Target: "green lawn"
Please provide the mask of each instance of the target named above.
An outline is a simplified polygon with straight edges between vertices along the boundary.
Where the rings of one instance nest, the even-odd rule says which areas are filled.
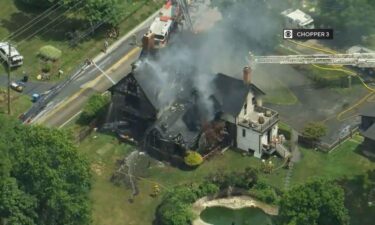
[[[74,29],[83,31],[87,29],[88,23],[82,20],[81,16],[71,12],[65,13],[66,17],[59,17],[62,12],[53,13],[47,18],[31,27],[12,39],[11,42],[16,45],[20,53],[25,57],[24,64],[21,68],[13,71],[13,75],[20,75],[22,71],[26,71],[34,78],[40,73],[41,67],[41,63],[36,55],[40,48],[45,45],[52,45],[61,50],[63,54],[61,59],[54,65],[53,74],[57,73],[59,66],[65,71],[63,75],[66,75],[75,68],[87,58],[91,58],[98,54],[103,47],[106,34],[107,27],[102,26],[95,32],[93,36],[89,36],[80,43],[79,46],[74,48],[70,47],[66,34]],[[4,39],[19,28],[40,14],[42,10],[34,10],[24,6],[16,0],[2,0],[0,10],[0,39]],[[157,10],[161,6],[162,0],[152,1],[144,0],[142,1],[123,1],[126,17],[120,25],[120,35],[124,35],[139,23]],[[40,31],[37,35],[33,35],[36,31],[49,23],[51,23]],[[0,68],[0,75],[5,73],[4,68]],[[60,19],[53,21],[57,17]],[[114,40],[109,41],[114,43]]]
[[[16,92],[12,90],[11,91],[11,115],[17,117],[27,110],[27,109],[31,107],[32,103],[30,97],[27,96]],[[8,112],[7,103],[7,97],[6,93],[0,93],[0,113],[6,113]]]
[[[359,136],[347,141],[330,153],[323,153],[301,148],[301,150],[303,157],[301,161],[295,165],[291,184],[296,184],[304,182],[309,178],[324,177],[330,179],[334,179],[347,177],[349,178],[366,172],[366,171],[375,169],[375,163],[358,153],[360,146],[361,138]]]
[[[270,85],[273,85],[267,89],[267,94],[265,95],[264,100],[266,103],[282,105],[293,105],[297,103],[298,103],[298,99],[294,94],[283,82],[276,78],[276,79],[273,80],[276,82],[271,82]]]
[[[81,143],[79,147],[80,151],[89,157],[92,163],[92,168],[94,176],[94,183],[91,195],[93,203],[93,217],[95,225],[118,225],[122,224],[137,225],[142,224],[146,225],[151,224],[154,218],[154,213],[157,206],[160,202],[160,196],[156,198],[150,197],[152,193],[154,184],[158,183],[162,189],[164,191],[176,185],[188,184],[192,182],[201,182],[206,176],[219,170],[228,171],[239,171],[249,166],[261,168],[261,160],[248,156],[243,156],[239,153],[228,149],[223,155],[217,155],[208,161],[195,170],[189,171],[184,171],[171,167],[166,164],[162,167],[153,165],[149,171],[147,176],[138,181],[140,194],[135,197],[135,201],[131,204],[128,200],[131,196],[131,190],[125,187],[120,187],[116,186],[110,182],[110,178],[116,166],[116,160],[121,159],[132,151],[135,147],[119,142],[116,138],[112,136],[94,133]],[[346,177],[352,177],[363,173],[371,169],[375,169],[375,163],[360,155],[356,151],[362,139],[357,136],[338,147],[333,153],[328,154],[317,151],[305,149],[301,149],[303,155],[301,161],[295,164],[291,179],[291,185],[299,184],[304,182],[311,178],[322,177],[326,177],[330,179],[338,179]],[[286,169],[281,168],[270,174],[261,174],[261,178],[273,186],[280,189],[284,189],[284,180],[287,173]],[[281,164],[281,160],[277,160],[277,164]]]

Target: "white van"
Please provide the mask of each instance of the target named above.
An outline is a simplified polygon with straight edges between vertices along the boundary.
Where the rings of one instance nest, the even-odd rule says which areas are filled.
[[[12,46],[11,45],[10,52],[10,67],[14,67],[21,66],[23,63],[23,56],[19,54],[19,52]],[[7,42],[0,42],[0,55],[1,59],[8,63],[9,49],[9,43]]]

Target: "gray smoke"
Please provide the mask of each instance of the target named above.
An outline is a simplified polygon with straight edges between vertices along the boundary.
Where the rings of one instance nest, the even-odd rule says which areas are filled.
[[[189,32],[181,32],[172,36],[167,48],[161,49],[157,57],[145,60],[139,67],[139,72],[147,72],[151,83],[158,92],[154,92],[159,104],[159,109],[166,107],[179,98],[191,98],[191,92],[196,91],[207,115],[212,118],[214,113],[213,104],[211,97],[214,92],[212,83],[215,74],[220,72],[240,78],[243,66],[248,64],[247,57],[250,50],[256,53],[273,50],[276,35],[281,29],[276,20],[270,16],[270,9],[263,5],[261,0],[243,0],[227,7],[222,15],[222,20],[216,22],[214,26],[208,30],[203,31],[197,34],[193,34]],[[193,15],[196,21],[201,20],[199,14],[208,10],[204,10],[196,9],[197,15]]]

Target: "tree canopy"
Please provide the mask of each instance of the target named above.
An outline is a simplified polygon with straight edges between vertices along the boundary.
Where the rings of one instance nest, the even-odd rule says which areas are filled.
[[[67,8],[74,6],[74,9],[84,13],[83,14],[87,20],[93,23],[101,23],[101,22],[109,24],[113,26],[117,26],[123,18],[124,14],[124,6],[123,1],[117,0],[81,0],[81,2],[77,7],[77,0],[61,0],[63,1],[57,0],[21,0],[26,4],[40,8],[48,8],[57,4],[63,4]]]
[[[44,225],[59,224],[79,225],[90,224],[91,220],[91,216],[88,195],[90,188],[90,180],[91,176],[88,161],[78,154],[76,147],[73,144],[69,133],[63,131],[36,126],[25,126],[14,120],[0,114],[0,224]]]
[[[305,224],[314,225],[349,225],[349,220],[348,211],[344,205],[344,192],[342,188],[334,183],[320,180],[308,182],[304,185],[293,188],[284,195],[280,203],[280,215],[279,217],[281,225],[307,225]]]
[[[317,122],[310,122],[305,125],[305,126],[302,133],[303,137],[312,142],[313,143],[317,142],[319,139],[325,136],[327,132],[327,128],[323,123]]]
[[[373,16],[375,13],[375,2],[372,0],[355,0],[357,1],[349,0],[319,0],[317,10],[317,17],[316,21],[319,26],[329,27],[335,30],[336,35],[335,39],[339,41],[334,42],[344,45],[353,45],[357,44],[361,42],[361,37],[366,36],[375,32],[375,17]]]

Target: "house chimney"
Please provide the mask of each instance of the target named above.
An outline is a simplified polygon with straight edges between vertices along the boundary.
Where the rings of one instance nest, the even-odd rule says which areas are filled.
[[[245,66],[247,67],[244,67],[243,72],[243,80],[245,84],[251,84],[251,75],[252,71],[250,67],[249,66]]]

